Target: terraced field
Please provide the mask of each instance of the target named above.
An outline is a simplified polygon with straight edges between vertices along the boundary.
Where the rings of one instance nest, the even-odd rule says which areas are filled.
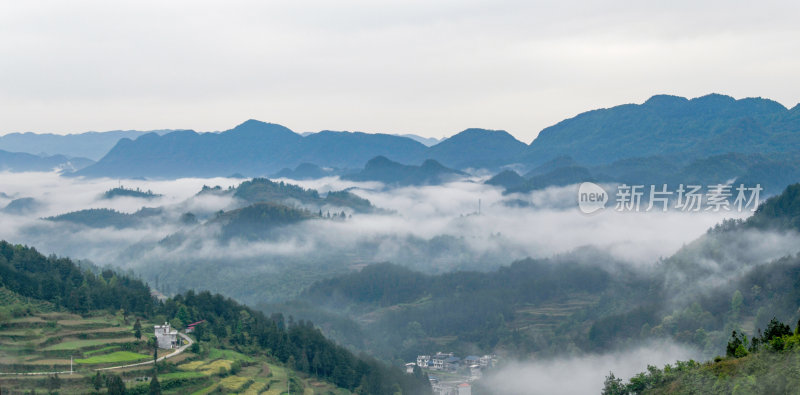
[[[133,331],[130,318],[127,323],[121,317],[109,315],[87,317],[51,311],[0,321],[0,388],[48,393],[55,375],[42,373],[58,372],[59,394],[81,394],[91,391],[90,378],[96,374],[95,369],[146,361],[152,358],[145,338],[138,342],[132,335]],[[278,365],[264,357],[256,358],[234,351],[210,348],[199,355],[187,352],[159,364],[159,379],[165,394],[184,394],[233,393],[277,395],[286,393],[287,379],[291,382],[292,393],[305,394],[345,395],[350,393],[330,384],[297,374]],[[116,374],[122,377],[127,387],[132,389],[147,386],[153,370],[152,364],[100,373],[101,375]],[[159,355],[163,356],[168,350],[160,350]],[[25,372],[31,375],[8,374]],[[143,323],[143,328],[151,328],[149,324]]]
[[[103,383],[109,375],[119,375],[127,387],[137,393],[145,393],[154,369],[152,364],[98,372],[98,369],[136,363],[152,359],[152,350],[146,341],[152,336],[152,323],[142,322],[142,340],[137,340],[133,335],[133,317],[100,313],[84,317],[79,315],[56,311],[52,305],[28,301],[0,287],[0,299],[14,304],[11,309],[0,310],[0,389],[14,393],[27,393],[33,390],[38,393],[83,394],[94,391],[91,379],[99,374]],[[184,353],[158,363],[158,377],[164,394],[183,394],[234,393],[278,395],[286,393],[287,385],[291,385],[293,394],[350,395],[348,391],[284,368],[266,356],[253,357],[234,351],[203,347],[196,354],[187,349]],[[169,350],[159,350],[159,357],[168,354]]]
[[[212,349],[207,355],[206,359],[192,361],[176,366],[181,372],[159,376],[160,380],[190,377],[195,378],[204,376],[208,379],[202,387],[195,390],[192,394],[199,395],[214,393],[238,393],[255,395],[259,394],[274,395],[286,394],[289,385],[293,394],[316,395],[350,395],[349,391],[337,388],[329,383],[316,380],[310,377],[306,377],[283,367],[266,361],[259,361],[250,357],[228,350],[222,350]],[[225,373],[225,368],[237,363],[245,365],[237,374]],[[220,357],[209,361],[209,356]],[[165,393],[182,393],[166,391]]]
[[[132,324],[119,317],[109,315],[84,318],[78,315],[50,311],[0,322],[0,373],[26,373],[61,372],[70,370],[70,357],[74,371],[76,363],[90,367],[108,365],[122,361],[143,360],[149,358],[148,353],[136,353],[143,348],[147,348],[146,344],[133,337]]]

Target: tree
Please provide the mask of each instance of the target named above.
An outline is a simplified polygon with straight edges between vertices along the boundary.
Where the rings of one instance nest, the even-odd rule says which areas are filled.
[[[762,340],[765,344],[766,343],[777,337],[781,337],[787,335],[791,335],[791,330],[789,326],[781,322],[774,317],[768,324],[764,332]]]
[[[240,372],[242,368],[242,364],[241,361],[237,360],[231,364],[230,372],[228,372],[232,375],[235,375],[239,373]]]
[[[92,379],[92,384],[95,390],[98,391],[102,388],[103,384],[103,380],[99,371],[97,371],[95,376]]]
[[[734,330],[728,343],[726,347],[726,356],[730,357],[739,358],[747,355],[748,343],[747,336],[743,333],[738,333]]]
[[[106,391],[110,395],[125,395],[127,392],[125,385],[121,377],[117,375],[112,375],[107,378],[106,386],[108,390]]]
[[[136,340],[140,340],[142,335],[141,330],[141,324],[139,319],[137,318],[133,327],[134,331],[134,336],[138,339]]]
[[[58,374],[49,377],[47,384],[48,389],[52,392],[56,391],[56,390],[60,389],[61,385],[61,380],[58,376]]]
[[[602,395],[627,395],[629,392],[626,387],[622,382],[622,378],[616,378],[614,374],[610,372],[608,376],[605,379],[604,383],[604,387],[602,391]]]
[[[149,395],[161,395],[161,389],[160,384],[157,377],[156,369],[154,369],[152,378],[150,382],[149,388],[149,392],[148,390]]]

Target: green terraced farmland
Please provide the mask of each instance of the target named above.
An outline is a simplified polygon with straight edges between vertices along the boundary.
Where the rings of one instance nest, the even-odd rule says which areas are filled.
[[[108,354],[94,356],[84,359],[76,359],[74,363],[85,364],[96,364],[119,363],[119,364],[131,362],[135,362],[149,359],[151,356],[127,351],[118,351]]]
[[[80,340],[68,341],[44,348],[44,351],[78,350],[84,348],[112,343],[125,343],[137,340],[131,336],[131,337],[112,339],[102,339]]]

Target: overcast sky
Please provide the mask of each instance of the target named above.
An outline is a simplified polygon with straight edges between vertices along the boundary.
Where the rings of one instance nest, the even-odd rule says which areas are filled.
[[[551,1],[347,1],[59,1],[0,1],[0,134],[24,131],[71,133],[90,130],[190,128],[200,131],[224,130],[250,118],[283,124],[299,133],[324,129],[448,136],[471,126],[506,130],[528,143],[543,128],[587,110],[627,103],[641,103],[653,94],[666,93],[694,97],[717,91],[739,98],[762,95],[791,108],[800,101],[800,2],[740,1]]]

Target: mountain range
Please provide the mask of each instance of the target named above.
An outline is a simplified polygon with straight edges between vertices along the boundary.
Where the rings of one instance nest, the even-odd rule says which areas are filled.
[[[191,131],[177,131],[161,135],[149,133],[135,139],[123,138],[97,163],[74,173],[80,176],[146,177],[163,178],[198,176],[202,177],[241,174],[249,176],[269,175],[285,169],[303,165],[313,165],[322,168],[359,169],[372,159],[379,156],[402,163],[419,163],[427,159],[435,159],[445,165],[460,168],[497,166],[504,161],[499,159],[502,152],[517,154],[527,146],[506,132],[481,129],[468,129],[431,147],[426,146],[412,138],[393,135],[356,132],[323,131],[302,136],[280,125],[253,120],[249,120],[228,131],[217,133],[198,133]]]
[[[392,161],[383,156],[379,156],[368,161],[363,170],[357,173],[346,175],[342,178],[354,181],[377,181],[392,186],[427,185],[435,185],[454,180],[466,176],[466,173],[446,167],[437,161],[432,159],[425,160],[420,166],[406,165]]]
[[[785,174],[775,187],[775,192],[796,179],[800,163],[795,163],[800,151],[800,106],[789,109],[772,100],[760,98],[735,99],[725,95],[713,94],[692,99],[658,94],[641,104],[628,104],[585,112],[544,129],[530,145],[522,142],[503,130],[468,129],[428,147],[411,136],[334,131],[299,134],[281,125],[250,120],[224,132],[200,133],[186,130],[136,135],[121,138],[98,162],[77,170],[72,175],[92,177],[139,177],[162,178],[226,176],[276,176],[306,178],[325,175],[350,175],[356,178],[368,162],[378,157],[405,165],[417,165],[429,159],[455,170],[469,171],[479,169],[500,172],[510,167],[525,172],[525,180],[538,176],[534,183],[514,185],[522,190],[546,187],[552,178],[562,183],[588,174],[598,180],[654,179],[658,181],[677,174],[690,175],[705,181],[709,176],[748,179]],[[710,163],[709,158],[722,159],[723,165]],[[71,138],[89,138],[88,133]]]
[[[641,105],[629,104],[586,112],[542,130],[523,155],[521,161],[526,163],[541,164],[560,156],[569,156],[582,165],[597,165],[608,164],[621,159],[638,157],[661,156],[690,161],[694,159],[732,152],[743,153],[769,153],[797,151],[800,147],[800,104],[790,110],[772,100],[760,98],[749,98],[738,100],[726,95],[711,94],[693,99],[666,95],[653,96]]]
[[[47,172],[55,170],[64,171],[73,171],[81,169],[95,162],[90,159],[79,157],[70,158],[64,155],[43,156],[21,152],[11,152],[0,150],[0,171],[20,172],[21,171],[40,171]]]
[[[149,133],[165,134],[175,130],[155,130],[150,132],[130,130],[117,130],[104,132],[87,132],[76,134],[61,135],[48,133],[35,133],[31,132],[19,133],[11,133],[0,136],[0,150],[33,154],[47,156],[59,154],[71,157],[85,157],[95,161],[103,157],[120,139],[125,138],[135,139],[142,135]]]

